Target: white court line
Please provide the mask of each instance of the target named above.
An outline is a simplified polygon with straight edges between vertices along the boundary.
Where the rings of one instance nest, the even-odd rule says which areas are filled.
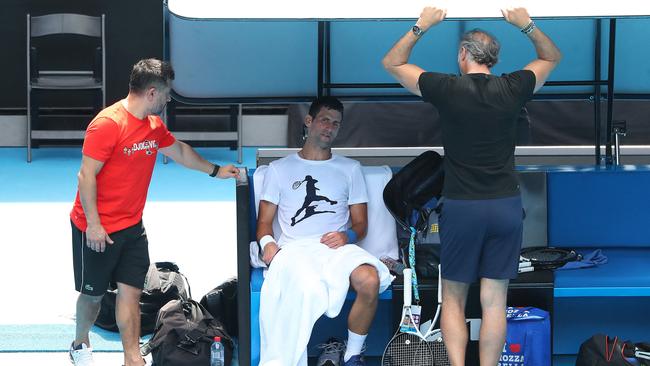
[[[61,352],[59,353],[0,353],[0,365],[7,366],[41,366],[45,365],[52,366],[71,366],[67,352]],[[123,364],[123,354],[120,352],[95,352],[93,356],[95,362],[95,366],[114,366]]]

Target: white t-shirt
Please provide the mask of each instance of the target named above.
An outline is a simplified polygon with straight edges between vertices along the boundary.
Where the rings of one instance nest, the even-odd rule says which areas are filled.
[[[282,231],[280,238],[275,237],[280,246],[294,240],[312,237],[319,237],[328,232],[346,230],[348,226],[350,205],[369,202],[360,162],[341,156],[334,155],[328,160],[304,160],[297,154],[292,154],[281,159],[271,162],[265,176],[260,199],[278,205],[277,215]]]

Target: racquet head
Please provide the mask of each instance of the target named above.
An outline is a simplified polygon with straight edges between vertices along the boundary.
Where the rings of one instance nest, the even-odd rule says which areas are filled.
[[[433,365],[438,366],[451,366],[451,362],[450,362],[446,348],[443,341],[443,339],[441,336],[436,339],[428,342],[433,354],[434,361]]]
[[[381,366],[429,366],[434,365],[434,355],[429,344],[417,335],[409,333],[399,333],[393,337],[386,347],[382,359]]]
[[[579,260],[580,256],[578,253],[573,250],[550,247],[530,247],[522,249],[521,256],[525,261],[529,261],[536,269],[551,269],[558,268],[571,261]]]

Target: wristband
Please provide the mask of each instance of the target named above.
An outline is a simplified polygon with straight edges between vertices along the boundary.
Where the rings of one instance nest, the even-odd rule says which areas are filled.
[[[262,251],[264,251],[265,246],[269,243],[273,242],[274,243],[276,242],[274,238],[270,235],[265,235],[259,240],[259,244]]]
[[[216,164],[213,164],[214,166],[212,173],[209,174],[210,177],[216,177],[217,174],[220,168],[220,166]]]
[[[347,229],[345,232],[348,238],[348,243],[351,244],[356,244],[358,240],[358,238],[357,234],[354,230],[350,229]]]
[[[520,30],[522,33],[527,35],[531,33],[536,27],[536,26],[533,20],[531,20],[530,23],[529,23]]]

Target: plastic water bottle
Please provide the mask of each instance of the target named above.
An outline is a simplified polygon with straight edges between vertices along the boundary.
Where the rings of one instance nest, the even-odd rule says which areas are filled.
[[[225,366],[224,355],[224,348],[221,342],[221,337],[215,335],[213,342],[211,346],[210,366]]]

